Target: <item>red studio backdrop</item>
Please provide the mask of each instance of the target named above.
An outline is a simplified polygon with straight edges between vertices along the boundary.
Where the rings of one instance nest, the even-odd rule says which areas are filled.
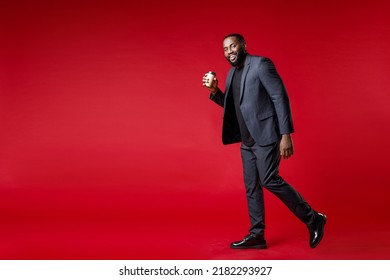
[[[204,1],[5,1],[0,7],[0,259],[390,259],[389,197],[390,193],[389,165],[390,121],[389,98],[390,38],[389,4],[385,1],[368,0],[360,1]],[[216,72],[222,89],[229,66],[222,53],[222,36],[234,32],[245,35],[250,53],[270,57],[274,62],[289,92],[296,131],[293,135],[296,153],[291,159],[282,161],[281,173],[316,210],[326,213],[328,218],[324,240],[315,250],[309,248],[307,230],[276,197],[266,192],[267,238],[269,250],[229,250],[229,243],[244,237],[249,226],[238,144],[225,146],[221,142],[222,109],[210,101],[201,81],[203,74],[211,69]]]

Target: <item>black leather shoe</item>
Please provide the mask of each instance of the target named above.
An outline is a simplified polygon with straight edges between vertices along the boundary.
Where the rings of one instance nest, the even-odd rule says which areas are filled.
[[[317,216],[313,224],[309,225],[308,226],[310,237],[309,243],[311,248],[314,248],[319,244],[323,237],[324,233],[324,228],[326,221],[326,215],[319,213],[317,213]]]
[[[230,248],[237,249],[252,249],[250,248],[257,249],[266,249],[267,247],[266,241],[263,236],[256,237],[256,236],[251,234],[247,236],[243,238],[243,240],[231,243]]]

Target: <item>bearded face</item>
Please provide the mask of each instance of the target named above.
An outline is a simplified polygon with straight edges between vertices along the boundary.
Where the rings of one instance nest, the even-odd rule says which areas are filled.
[[[235,37],[229,37],[224,40],[223,44],[225,57],[232,66],[236,67],[240,66],[244,63],[247,52],[246,51],[246,46],[245,42],[241,42]]]

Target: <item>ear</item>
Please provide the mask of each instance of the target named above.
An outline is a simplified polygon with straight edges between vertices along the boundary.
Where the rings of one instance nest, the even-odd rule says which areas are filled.
[[[244,48],[245,53],[247,53],[247,47],[246,42],[243,42],[242,44],[243,50]]]

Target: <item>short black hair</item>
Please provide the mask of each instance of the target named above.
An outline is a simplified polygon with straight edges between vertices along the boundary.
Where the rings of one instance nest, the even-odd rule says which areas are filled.
[[[227,35],[224,37],[224,40],[229,37],[233,37],[237,38],[237,40],[241,43],[245,43],[245,39],[244,38],[241,34],[236,33],[232,33]]]

